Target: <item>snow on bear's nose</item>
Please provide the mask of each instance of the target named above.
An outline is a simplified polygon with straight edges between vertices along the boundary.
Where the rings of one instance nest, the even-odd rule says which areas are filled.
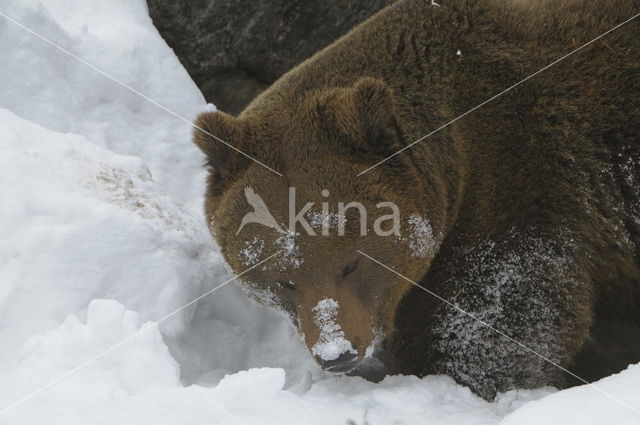
[[[325,370],[335,372],[349,371],[358,359],[358,353],[349,340],[345,339],[345,333],[336,321],[337,313],[339,306],[338,302],[330,298],[324,298],[312,309],[314,316],[314,321],[320,332],[318,339],[311,350],[315,358],[318,362]]]

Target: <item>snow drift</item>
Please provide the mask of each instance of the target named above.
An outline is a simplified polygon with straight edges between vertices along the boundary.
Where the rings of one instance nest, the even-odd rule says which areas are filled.
[[[439,423],[444,424],[603,423],[638,423],[638,415],[589,386],[558,392],[550,388],[501,394],[493,404],[480,399],[446,377],[389,377],[379,384],[321,373],[285,319],[249,301],[231,282],[186,309],[181,307],[231,278],[208,234],[201,212],[204,176],[198,151],[190,144],[189,120],[205,105],[202,96],[150,22],[144,0],[50,0],[44,1],[2,0],[0,14],[0,46],[3,58],[0,70],[0,310],[0,424],[203,424],[208,423],[241,424],[332,424]],[[596,383],[606,392],[640,410],[640,366]],[[140,96],[7,19],[11,18],[146,96]]]

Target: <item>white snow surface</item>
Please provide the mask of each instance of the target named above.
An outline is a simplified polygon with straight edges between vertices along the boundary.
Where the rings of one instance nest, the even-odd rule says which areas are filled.
[[[318,370],[294,329],[278,314],[251,302],[232,282],[183,309],[192,300],[228,281],[231,277],[209,235],[201,210],[204,177],[200,155],[190,142],[190,125],[0,16],[0,295],[0,425],[144,424],[358,424],[562,424],[639,423],[639,416],[588,385],[558,392],[550,388],[501,394],[494,403],[486,402],[445,376],[392,376],[377,384],[353,377],[329,375]],[[190,121],[202,109],[212,110],[151,23],[144,0],[1,0],[0,11]],[[640,365],[596,383],[604,391],[640,411]]]

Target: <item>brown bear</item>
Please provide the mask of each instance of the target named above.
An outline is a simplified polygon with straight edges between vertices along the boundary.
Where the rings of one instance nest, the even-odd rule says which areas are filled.
[[[447,374],[489,400],[499,391],[548,385],[562,387],[599,378],[640,360],[640,167],[640,21],[634,19],[595,39],[640,12],[640,0],[486,0],[407,0],[394,3],[280,78],[236,118],[219,111],[198,116],[193,141],[206,154],[209,171],[205,210],[210,227],[226,259],[253,296],[288,313],[315,358],[325,370],[357,374],[373,379],[388,374]]]

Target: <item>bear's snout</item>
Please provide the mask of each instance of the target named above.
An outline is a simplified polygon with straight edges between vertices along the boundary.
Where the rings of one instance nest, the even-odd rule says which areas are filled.
[[[359,357],[357,353],[351,352],[344,352],[335,359],[331,360],[325,360],[318,356],[314,356],[315,359],[322,368],[324,370],[330,372],[338,373],[343,372],[347,372],[353,370],[359,363]]]

